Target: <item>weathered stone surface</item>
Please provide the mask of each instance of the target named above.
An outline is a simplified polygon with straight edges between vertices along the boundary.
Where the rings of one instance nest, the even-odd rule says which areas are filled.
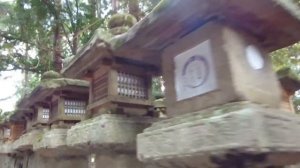
[[[104,154],[96,155],[95,162],[95,167],[98,168],[145,168],[146,166],[146,164],[144,164],[137,159],[135,154],[120,154],[106,153],[108,154]]]
[[[24,165],[21,167],[30,168],[87,168],[88,166],[88,161],[86,157],[67,157],[52,158],[44,157],[36,153],[28,153],[23,155],[23,156],[24,157],[19,159],[20,165]]]
[[[53,79],[62,78],[62,75],[60,73],[53,71],[48,71],[44,73],[41,78],[42,81],[49,80]]]
[[[1,155],[0,153],[0,167],[3,168],[15,168],[14,162],[15,164],[15,159],[7,155]]]
[[[33,150],[38,153],[44,156],[51,157],[61,157],[66,156],[81,155],[81,154],[80,150],[74,149],[71,148],[67,146],[66,137],[67,139],[67,133],[68,129],[52,129],[48,131],[45,131],[43,135],[39,140],[37,143],[33,144]]]
[[[163,0],[152,12],[136,25],[120,40],[124,41],[122,46],[123,48],[133,46],[140,48],[146,48],[154,50],[160,50],[166,47],[177,39],[187,34],[196,28],[212,20],[221,20],[226,23],[236,27],[239,27],[262,39],[261,44],[264,48],[268,48],[269,51],[280,48],[298,41],[300,37],[300,33],[297,31],[300,27],[300,18],[299,7],[292,3],[292,0],[269,0],[261,1],[245,0],[242,2],[238,0],[227,1],[213,0],[188,0],[184,1],[178,0]],[[287,27],[277,25],[289,25]]]
[[[272,107],[276,107],[280,104],[281,94],[280,86],[276,76],[272,69],[271,62],[264,49],[259,46],[259,42],[251,36],[221,23],[212,22],[194,31],[188,35],[182,38],[164,50],[162,62],[163,73],[166,89],[166,104],[169,115],[173,116],[185,113],[193,112],[201,110],[205,108],[223,104],[235,101],[249,101],[261,104],[266,104]],[[175,79],[181,76],[176,72],[181,70],[175,65],[174,61],[181,53],[190,51],[191,48],[205,43],[210,45],[206,48],[206,57],[211,50],[211,62],[208,66],[207,70],[200,69],[202,76],[206,74],[210,76],[215,72],[216,80],[212,83],[217,85],[217,88],[204,94],[199,94],[183,100],[178,100],[178,93],[180,89],[176,88],[176,83],[184,83],[184,81],[179,81]],[[255,69],[252,67],[248,59],[246,51],[249,46],[255,46],[260,53],[263,64],[261,68]],[[200,86],[193,90],[199,90],[206,86]]]
[[[43,135],[43,130],[33,130],[29,132],[24,134],[18,139],[13,143],[13,150],[20,151],[33,150],[33,144],[34,144],[41,140],[41,139]]]
[[[11,142],[6,142],[8,143],[0,143],[0,154],[9,154],[13,153],[12,144]]]
[[[134,151],[136,142],[136,135],[142,132],[144,128],[148,127],[151,123],[151,119],[146,117],[129,117],[121,115],[107,114],[103,114],[95,118],[83,121],[77,124],[70,129],[69,129],[67,137],[67,143],[70,147],[79,148],[87,152],[92,153],[93,151],[100,152],[104,150],[119,151]]]
[[[199,112],[187,114],[170,119],[155,123],[141,134],[138,135],[138,155],[139,159],[145,162],[155,163],[159,165],[167,165],[173,167],[214,167],[218,166],[237,167],[237,159],[246,164],[253,164],[252,168],[257,164],[262,166],[281,165],[285,165],[300,162],[300,137],[298,133],[300,129],[300,120],[299,116],[288,113],[283,113],[279,110],[268,108],[253,104],[243,103],[236,103],[208,109]]]

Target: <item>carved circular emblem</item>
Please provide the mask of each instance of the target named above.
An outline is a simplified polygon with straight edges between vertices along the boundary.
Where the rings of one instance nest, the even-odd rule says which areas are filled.
[[[191,88],[195,88],[199,87],[204,84],[207,80],[209,75],[209,68],[208,61],[203,56],[199,55],[196,55],[189,58],[184,65],[182,72],[184,86]]]

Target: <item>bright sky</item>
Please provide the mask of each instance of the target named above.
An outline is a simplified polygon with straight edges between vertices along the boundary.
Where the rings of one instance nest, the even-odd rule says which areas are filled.
[[[0,81],[0,100],[11,96],[15,94],[17,90],[17,86],[18,84],[20,85],[22,81],[23,77],[21,72],[19,71],[11,71],[7,72],[1,72]],[[0,101],[0,109],[2,109],[4,111],[10,111],[14,110],[15,104],[17,100],[16,96],[14,96],[4,101]]]

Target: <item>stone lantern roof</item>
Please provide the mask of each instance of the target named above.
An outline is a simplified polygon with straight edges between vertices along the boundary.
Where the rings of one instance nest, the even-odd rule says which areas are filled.
[[[162,0],[160,4],[148,15],[125,33],[112,37],[102,30],[97,30],[92,38],[78,53],[68,66],[63,69],[62,73],[69,77],[79,77],[96,67],[99,63],[99,58],[115,56],[120,56],[134,60],[141,61],[159,67],[161,58],[160,52],[165,48],[186,35],[211,21],[216,21],[236,28],[252,35],[257,38],[262,48],[269,52],[279,49],[292,44],[300,40],[300,9],[290,0],[265,0],[261,1],[245,0],[232,0],[228,1],[222,0]]]
[[[14,118],[18,118],[17,116],[21,117],[23,113],[29,112],[29,108],[35,104],[38,103],[45,103],[54,93],[62,91],[74,91],[77,93],[88,93],[89,83],[88,81],[74,79],[64,78],[59,74],[55,72],[51,71],[50,72],[46,72],[42,77],[41,83],[28,95],[26,96],[18,102],[17,107],[18,109],[13,116]]]

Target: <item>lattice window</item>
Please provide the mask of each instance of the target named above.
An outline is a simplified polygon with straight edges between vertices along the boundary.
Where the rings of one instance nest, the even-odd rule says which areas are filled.
[[[46,108],[43,108],[42,111],[42,119],[48,120],[49,118],[50,109]]]
[[[117,77],[118,85],[118,93],[120,96],[124,96],[137,99],[147,99],[148,95],[147,94],[147,87],[146,78],[143,78],[145,77],[130,74],[121,72],[118,72],[118,79]]]
[[[85,114],[86,110],[87,103],[84,101],[76,100],[72,100],[66,99],[64,102],[65,108],[63,109],[65,109],[64,113],[69,116],[81,116]]]
[[[92,86],[93,92],[92,90],[93,96],[93,100],[96,101],[104,98],[108,96],[108,73],[106,73],[101,76],[94,80],[93,81]]]

